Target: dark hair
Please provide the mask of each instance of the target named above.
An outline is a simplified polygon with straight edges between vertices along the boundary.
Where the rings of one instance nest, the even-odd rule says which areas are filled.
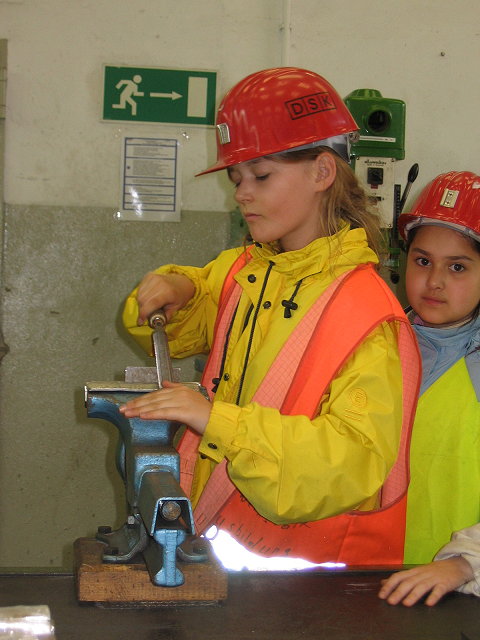
[[[456,232],[463,237],[469,241],[472,247],[476,252],[480,254],[480,241],[475,240],[474,238],[454,228],[447,225],[418,225],[412,228],[407,232],[406,248],[407,254],[410,249],[410,247],[419,229],[425,226],[440,226],[451,230]]]

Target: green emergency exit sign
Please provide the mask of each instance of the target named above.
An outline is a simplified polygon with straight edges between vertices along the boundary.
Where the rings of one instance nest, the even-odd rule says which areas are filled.
[[[104,65],[104,87],[103,120],[110,120],[167,123],[176,123],[198,125],[213,125],[215,121],[216,72],[197,70],[179,70],[150,67],[145,68],[112,66]]]

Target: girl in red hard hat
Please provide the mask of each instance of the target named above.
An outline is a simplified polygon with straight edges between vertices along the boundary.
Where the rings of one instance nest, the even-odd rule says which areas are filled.
[[[349,144],[358,127],[334,88],[321,75],[302,69],[287,67],[259,71],[242,80],[225,96],[217,115],[217,162],[202,173],[226,170],[252,240],[248,246],[225,251],[204,268],[167,265],[147,275],[127,300],[123,323],[146,350],[151,351],[151,331],[146,322],[151,312],[163,307],[169,322],[167,328],[172,357],[210,353],[202,379],[211,401],[181,384],[165,382],[161,390],[140,397],[121,408],[126,417],[176,420],[189,426],[179,446],[183,487],[191,498],[199,534],[215,523],[253,551],[267,556],[292,555],[316,562],[339,561],[357,564],[403,562],[404,501],[407,479],[407,444],[419,383],[419,357],[412,330],[394,296],[377,274],[379,223],[349,164]]]
[[[405,564],[429,563],[442,546],[446,545],[436,557],[440,562],[393,575],[383,587],[379,595],[393,604],[400,602],[410,605],[429,592],[426,603],[433,606],[445,592],[456,588],[467,593],[480,594],[480,482],[480,350],[480,176],[465,171],[441,174],[425,188],[409,213],[400,215],[399,228],[408,246],[406,288],[423,362],[423,378],[411,445],[411,480],[408,492]]]

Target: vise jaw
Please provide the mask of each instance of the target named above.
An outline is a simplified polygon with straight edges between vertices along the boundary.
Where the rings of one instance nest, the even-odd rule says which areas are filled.
[[[88,417],[106,419],[118,428],[120,437],[116,460],[117,468],[125,483],[128,514],[126,522],[120,529],[113,531],[108,527],[98,527],[97,539],[105,543],[104,563],[128,563],[138,554],[142,554],[152,582],[158,586],[178,586],[184,584],[184,576],[177,563],[178,558],[188,562],[199,562],[208,559],[205,550],[199,545],[192,544],[195,531],[193,515],[190,501],[180,487],[180,459],[172,442],[181,424],[166,420],[143,420],[139,418],[127,418],[118,410],[121,406],[138,395],[157,390],[159,385],[151,383],[114,381],[110,382],[90,382],[85,385],[85,401]],[[197,383],[183,383],[202,392],[203,388]]]

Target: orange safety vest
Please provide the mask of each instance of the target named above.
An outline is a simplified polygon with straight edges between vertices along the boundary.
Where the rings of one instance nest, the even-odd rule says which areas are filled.
[[[382,322],[397,321],[399,326],[399,348],[403,377],[403,416],[399,454],[380,492],[380,508],[370,511],[353,511],[313,522],[277,525],[260,516],[228,478],[226,459],[217,465],[209,479],[194,511],[197,531],[201,533],[213,524],[227,531],[248,549],[265,556],[282,556],[301,557],[314,562],[342,562],[352,565],[402,564],[404,546],[406,494],[409,478],[409,444],[420,379],[420,360],[416,339],[401,307],[382,279],[377,275],[372,265],[367,264],[345,273],[335,280],[312,306],[289,337],[270,368],[252,400],[269,407],[277,407],[283,415],[307,415],[312,419],[317,415],[320,402],[331,381],[359,344]],[[242,254],[233,265],[224,283],[217,318],[214,341],[202,378],[209,382],[218,372],[226,333],[241,293],[241,287],[234,281],[234,275],[249,259],[248,254]],[[188,496],[191,487],[200,436],[187,429],[179,446],[181,461],[181,484]]]

